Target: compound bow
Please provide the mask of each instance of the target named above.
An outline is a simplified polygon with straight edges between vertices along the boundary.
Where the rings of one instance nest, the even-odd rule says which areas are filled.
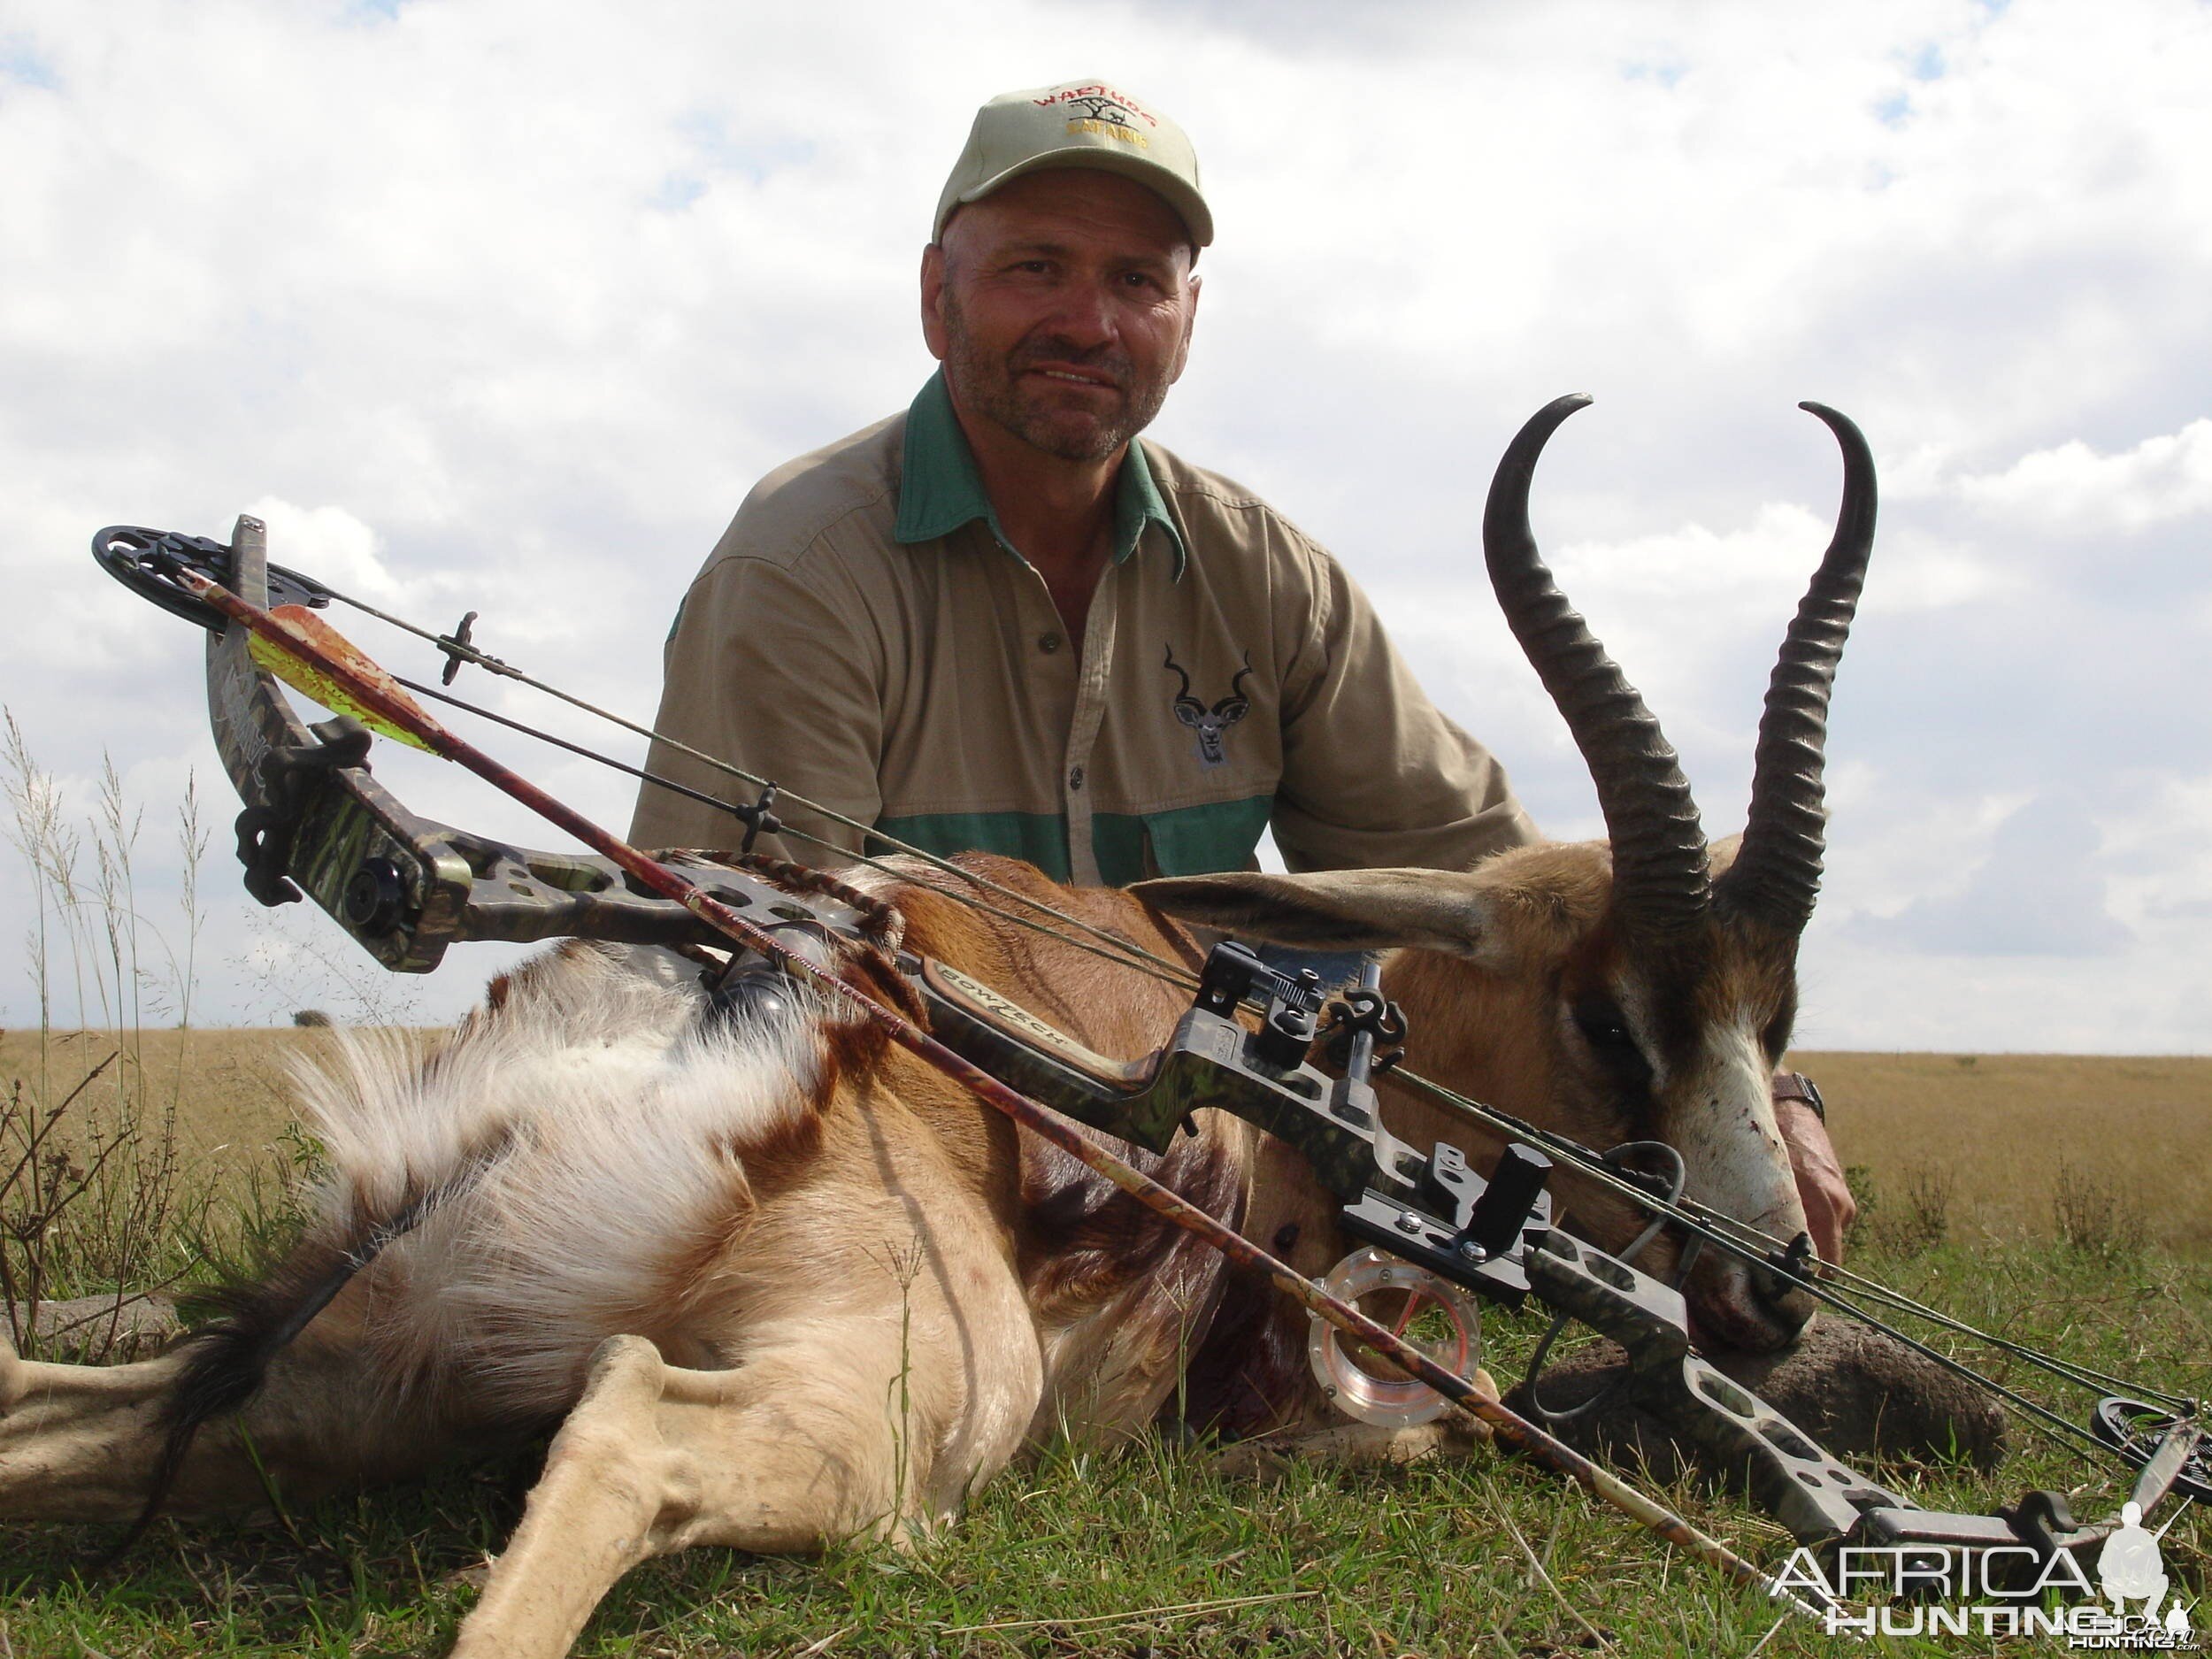
[[[1599,1154],[1399,1070],[1399,1078],[1509,1141],[1486,1176],[1455,1146],[1411,1148],[1383,1128],[1371,1081],[1405,1035],[1368,978],[1330,1009],[1317,984],[1273,970],[1234,941],[1223,942],[1198,976],[1193,1004],[1158,1052],[1126,1065],[1094,1056],[1038,1018],[945,964],[902,953],[897,960],[930,1017],[927,1034],[878,1003],[864,1008],[902,1042],[1303,1302],[1317,1317],[1316,1369],[1345,1376],[1336,1331],[1367,1344],[1417,1380],[1339,1403],[1383,1421],[1411,1394],[1459,1403],[1660,1532],[1755,1583],[1770,1578],[1349,1305],[1377,1281],[1455,1288],[1510,1305],[1531,1300],[1609,1337],[1625,1351],[1636,1402],[1748,1482],[1753,1495],[1804,1546],[1914,1545],[1957,1554],[1998,1551],[2037,1563],[2096,1546],[2116,1523],[2078,1524],[2062,1494],[2039,1491],[1990,1516],[1933,1512],[1848,1467],[1694,1349],[1680,1292],[1554,1226],[1547,1179],[1559,1159],[1709,1247],[1745,1256],[1993,1390],[2009,1403],[2139,1469],[2132,1498],[2147,1512],[2170,1492],[2212,1502],[2212,1475],[2195,1402],[2140,1387],[2100,1399],[2090,1432],[1896,1331],[1824,1281],[1801,1240],[1786,1245],[1622,1170]],[[859,995],[779,937],[779,929],[857,938],[869,920],[843,898],[780,880],[778,866],[748,859],[696,883],[643,857],[445,732],[399,688],[470,707],[431,687],[388,679],[311,616],[347,595],[267,561],[265,526],[242,516],[230,544],[132,527],[103,529],[93,546],[102,565],[143,596],[210,630],[206,671],[215,742],[242,802],[237,843],[249,891],[265,906],[311,897],[375,958],[395,972],[428,972],[456,941],[526,942],[565,935],[658,945],[738,945],[723,983],[749,973],[790,974],[849,1000]],[[1234,1112],[1296,1147],[1341,1204],[1342,1228],[1368,1245],[1318,1286],[1194,1210],[1035,1102],[1156,1152],[1202,1106]],[[602,851],[599,856],[521,849],[414,815],[381,787],[367,765],[372,726],[469,764]],[[1966,1332],[2100,1392],[2124,1384],[1972,1329],[1855,1275],[1840,1276],[1860,1294]],[[464,663],[539,685],[471,642],[474,611],[447,635],[358,606],[436,642],[448,686]],[[775,785],[724,765],[761,791],[750,803],[716,801],[756,835],[778,831]],[[278,687],[305,657],[317,700],[344,711],[314,726],[303,722]],[[1310,1060],[1325,1013],[1339,1029],[1334,1076]]]

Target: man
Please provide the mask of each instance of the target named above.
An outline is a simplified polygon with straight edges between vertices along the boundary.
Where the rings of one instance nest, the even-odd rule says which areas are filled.
[[[1138,439],[1187,362],[1201,285],[1194,263],[1214,233],[1190,142],[1165,116],[1117,88],[1082,82],[1007,94],[984,105],[941,198],[920,273],[923,337],[941,366],[907,411],[777,470],[750,494],[687,594],[668,643],[659,730],[901,840],[942,854],[979,849],[1026,858],[1056,878],[1093,885],[1244,868],[1268,826],[1291,870],[1405,865],[1459,870],[1536,836],[1495,760],[1429,703],[1358,590],[1333,558],[1248,491]],[[1832,1258],[1850,1203],[1816,1121],[1802,1106],[1777,1105],[1809,1186],[1816,1238]],[[631,834],[647,847],[726,845],[733,822],[713,808],[647,787]],[[791,855],[810,863],[862,849],[861,833],[790,804]],[[658,744],[651,769],[718,795],[727,780]]]

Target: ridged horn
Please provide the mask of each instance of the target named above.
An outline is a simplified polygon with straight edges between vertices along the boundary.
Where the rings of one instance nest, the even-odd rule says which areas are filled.
[[[1711,881],[1699,814],[1676,754],[1642,700],[1556,586],[1537,548],[1527,513],[1534,465],[1552,432],[1591,398],[1576,394],[1557,399],[1529,420],[1512,441],[1494,478],[1484,516],[1484,551],[1494,590],[1516,636],[1567,724],[1592,775],[1613,848],[1615,913],[1632,937],[1660,941],[1686,933],[1706,910]]]
[[[1827,710],[1835,672],[1855,610],[1872,544],[1877,511],[1877,487],[1872,458],[1863,436],[1850,419],[1831,408],[1809,401],[1800,404],[1831,427],[1842,450],[1844,489],[1834,534],[1788,631],[1770,680],[1760,726],[1750,808],[1739,856],[1718,883],[1718,895],[1730,909],[1795,937],[1811,915],[1820,882],[1824,847],[1824,773]]]

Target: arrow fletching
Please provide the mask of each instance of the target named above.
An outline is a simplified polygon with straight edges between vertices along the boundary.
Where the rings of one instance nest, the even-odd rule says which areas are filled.
[[[255,663],[303,695],[335,713],[350,716],[373,731],[406,745],[433,754],[439,753],[430,741],[358,702],[330,676],[298,653],[257,632],[249,640],[249,649]],[[421,723],[420,731],[443,736],[442,728],[387,672],[314,612],[299,605],[282,605],[267,613],[287,634],[334,661]]]

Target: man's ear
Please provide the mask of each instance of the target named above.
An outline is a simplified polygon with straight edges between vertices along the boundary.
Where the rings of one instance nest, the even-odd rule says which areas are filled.
[[[1154,879],[1133,884],[1131,894],[1171,915],[1246,937],[1310,949],[1341,950],[1421,947],[1497,966],[1507,955],[1494,922],[1492,896],[1467,875],[1422,870],[1354,870],[1291,875],[1245,872]]]
[[[1172,373],[1170,378],[1171,385],[1179,380],[1187,364],[1194,332],[1201,284],[1200,275],[1194,272],[1187,276],[1188,302],[1184,334],[1178,348]]]
[[[932,356],[941,362],[946,358],[949,340],[942,318],[942,302],[946,276],[944,250],[941,243],[933,242],[924,247],[920,272],[920,311],[925,342]]]

